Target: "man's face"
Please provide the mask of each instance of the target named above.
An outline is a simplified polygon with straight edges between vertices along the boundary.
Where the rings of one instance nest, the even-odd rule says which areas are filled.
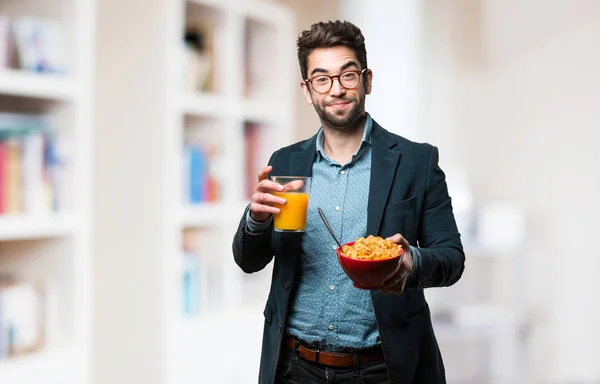
[[[341,130],[351,126],[364,114],[365,106],[365,95],[371,92],[372,73],[368,70],[361,75],[357,87],[348,90],[341,85],[338,78],[334,79],[329,92],[321,93],[316,92],[309,83],[303,81],[301,85],[307,102],[313,105],[321,120],[331,128]],[[308,56],[307,76],[309,79],[321,75],[327,75],[332,76],[339,75],[346,71],[361,71],[362,69],[357,58],[352,50],[344,46],[314,49]],[[366,76],[366,87],[362,76]]]

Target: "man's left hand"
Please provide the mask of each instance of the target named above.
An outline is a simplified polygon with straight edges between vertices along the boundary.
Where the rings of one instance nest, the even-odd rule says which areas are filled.
[[[403,292],[407,279],[412,271],[413,269],[413,264],[412,251],[409,242],[399,233],[387,238],[397,244],[401,244],[404,251],[400,265],[396,273],[385,282],[385,286],[380,289],[382,292],[387,293],[401,294]]]

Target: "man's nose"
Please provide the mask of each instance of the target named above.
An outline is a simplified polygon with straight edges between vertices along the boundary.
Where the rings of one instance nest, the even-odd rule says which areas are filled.
[[[332,79],[332,84],[331,88],[329,92],[330,96],[336,96],[343,95],[345,91],[345,88],[341,85],[339,77],[335,77],[337,78]]]

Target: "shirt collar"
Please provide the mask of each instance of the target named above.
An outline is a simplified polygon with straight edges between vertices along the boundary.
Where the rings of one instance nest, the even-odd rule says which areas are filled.
[[[369,113],[365,113],[366,117],[365,126],[362,137],[361,144],[359,148],[352,158],[354,160],[365,147],[371,144],[371,137],[373,125],[373,121]],[[324,143],[324,139],[323,128],[321,127],[317,133],[316,144],[316,149],[319,154],[323,158],[329,159],[325,153],[323,145]]]

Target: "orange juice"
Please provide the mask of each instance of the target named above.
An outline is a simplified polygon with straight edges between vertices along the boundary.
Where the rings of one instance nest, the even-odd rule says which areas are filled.
[[[273,195],[284,198],[288,201],[285,205],[274,204],[281,210],[279,214],[274,215],[274,226],[275,230],[286,231],[304,231],[306,227],[307,212],[309,196],[308,193],[300,192],[275,192]]]

